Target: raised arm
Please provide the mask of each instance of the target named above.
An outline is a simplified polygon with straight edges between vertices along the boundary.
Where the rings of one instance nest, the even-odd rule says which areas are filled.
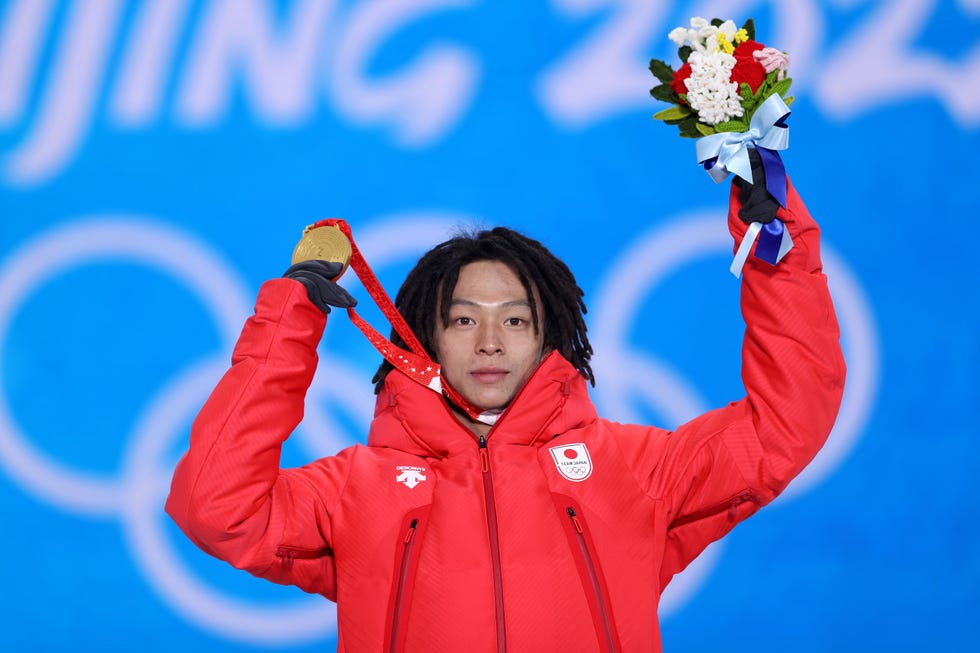
[[[794,239],[794,247],[775,267],[750,255],[743,269],[741,308],[746,325],[742,354],[742,377],[746,392],[745,398],[701,416],[671,432],[649,431],[628,439],[626,456],[647,469],[636,471],[653,497],[663,500],[668,510],[667,538],[662,577],[663,586],[713,541],[727,533],[735,524],[775,498],[818,452],[832,429],[842,397],[845,369],[839,342],[839,329],[820,260],[819,229],[790,183],[786,206],[777,213]],[[728,224],[738,243],[748,227],[738,216],[741,205],[739,189],[732,184]]]
[[[305,395],[317,366],[316,348],[325,326],[325,312],[310,302],[305,286],[287,278],[265,282],[260,291],[253,315],[246,323],[234,351],[231,368],[224,375],[193,423],[189,449],[177,466],[165,509],[191,540],[208,553],[259,576],[334,598],[335,580],[331,547],[331,506],[347,479],[348,453],[321,460],[299,469],[280,470],[280,447],[302,418]]]

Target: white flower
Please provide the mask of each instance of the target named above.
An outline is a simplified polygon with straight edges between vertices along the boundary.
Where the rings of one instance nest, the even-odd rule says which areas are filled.
[[[685,44],[689,44],[692,50],[700,52],[715,52],[722,49],[719,39],[719,35],[724,35],[724,39],[731,43],[737,30],[734,21],[728,20],[718,26],[713,25],[706,19],[699,17],[692,17],[690,21],[690,28],[680,27],[675,28],[669,33],[668,38],[682,48]]]
[[[686,96],[688,104],[698,113],[700,121],[710,125],[714,125],[744,115],[737,84],[730,81],[730,75],[735,63],[735,57],[721,51],[704,52],[694,51],[687,60],[691,65],[691,75],[684,81],[688,91]]]
[[[718,31],[725,34],[726,38],[730,41],[734,40],[734,36],[737,30],[735,23],[731,20],[727,20],[718,27]]]
[[[712,52],[720,50],[720,45],[717,39],[718,28],[714,26],[709,25],[699,30],[699,36],[705,45],[706,49]]]
[[[734,117],[739,117],[743,115],[743,111],[740,105],[734,107],[729,98],[724,98],[715,96],[704,97],[698,111],[700,121],[706,124],[713,125],[730,120]]]
[[[679,46],[683,46],[688,39],[688,29],[683,27],[677,27],[670,32],[668,36],[669,39]]]
[[[705,52],[706,50],[703,40],[700,37],[697,32],[689,31],[689,43],[693,50],[699,52]]]

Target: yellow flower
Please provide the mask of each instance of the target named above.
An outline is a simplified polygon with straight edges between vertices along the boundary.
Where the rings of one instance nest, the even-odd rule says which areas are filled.
[[[717,35],[717,40],[719,44],[721,49],[728,54],[732,54],[734,51],[734,47],[731,42],[724,33],[720,32]]]
[[[734,36],[735,43],[742,43],[749,40],[749,37],[746,29],[742,28],[742,29],[737,30]]]

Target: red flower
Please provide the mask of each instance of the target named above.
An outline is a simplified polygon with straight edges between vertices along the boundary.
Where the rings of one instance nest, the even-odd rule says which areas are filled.
[[[684,95],[688,93],[688,90],[685,84],[685,80],[691,75],[691,63],[686,62],[674,72],[673,80],[670,85],[673,91],[679,95]]]
[[[752,40],[748,40],[738,45],[735,49],[733,55],[736,61],[730,77],[731,81],[738,83],[740,88],[742,82],[748,83],[753,92],[757,90],[767,76],[764,67],[753,58],[753,53],[763,48],[762,44]]]

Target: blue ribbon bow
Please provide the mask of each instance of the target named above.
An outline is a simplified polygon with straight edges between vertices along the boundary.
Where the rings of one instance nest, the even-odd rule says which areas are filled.
[[[789,145],[789,129],[784,120],[790,115],[790,110],[778,93],[770,96],[757,108],[750,121],[749,130],[745,132],[721,132],[700,138],[695,143],[698,163],[702,164],[715,183],[720,183],[726,179],[729,173],[736,174],[749,183],[753,182],[750,162],[747,149],[749,145],[755,146],[763,156],[764,166],[767,158],[780,160],[776,151],[787,149]],[[781,194],[772,193],[785,206],[785,187]],[[771,191],[767,173],[767,190]],[[765,171],[769,173],[769,165]],[[769,150],[769,154],[762,151]]]

